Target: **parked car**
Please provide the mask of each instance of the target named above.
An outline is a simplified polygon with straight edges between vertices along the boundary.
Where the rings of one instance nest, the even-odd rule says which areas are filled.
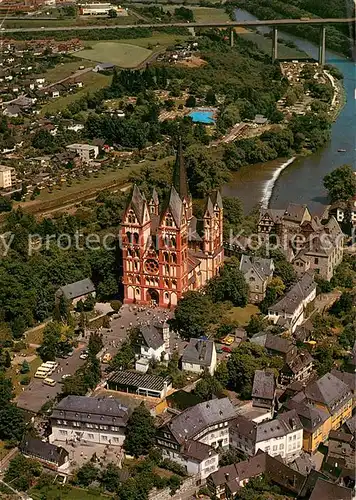
[[[222,347],[222,351],[223,351],[227,353],[231,353],[232,351],[232,349],[226,346],[224,346]]]

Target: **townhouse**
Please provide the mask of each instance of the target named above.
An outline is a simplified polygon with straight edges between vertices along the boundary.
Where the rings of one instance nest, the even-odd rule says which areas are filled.
[[[278,302],[270,307],[268,311],[268,319],[275,324],[285,326],[292,333],[296,330],[297,326],[303,322],[306,310],[312,308],[312,304],[316,297],[316,285],[313,274],[307,271],[299,280]]]
[[[276,388],[275,374],[272,371],[256,370],[255,372],[252,390],[252,405],[255,407],[263,408],[274,411],[273,410],[275,404]]]
[[[175,416],[169,421],[164,423],[157,429],[156,440],[157,445],[162,449],[163,456],[177,462],[186,467],[188,472],[198,474],[198,481],[204,481],[210,473],[218,468],[218,459],[216,449],[220,447],[225,448],[229,447],[230,442],[229,433],[229,423],[236,415],[235,409],[228,398],[224,398],[201,403],[190,408]]]
[[[231,445],[243,453],[253,457],[259,449],[267,453],[272,456],[280,456],[287,462],[291,462],[300,455],[303,443],[303,427],[296,411],[292,410],[278,415],[276,419],[258,424],[255,423],[242,416],[237,416],[230,424]]]
[[[327,440],[331,430],[336,430],[348,420],[352,414],[352,401],[353,395],[348,385],[331,373],[328,373],[318,380],[308,385],[289,400],[283,405],[289,409],[295,409],[303,425],[303,449],[308,452],[313,453],[317,450],[319,444]]]

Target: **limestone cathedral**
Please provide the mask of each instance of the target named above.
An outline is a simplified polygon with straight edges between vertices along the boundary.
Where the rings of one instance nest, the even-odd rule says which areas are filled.
[[[124,213],[121,228],[123,263],[124,302],[128,304],[155,305],[167,308],[174,307],[181,296],[188,290],[196,290],[205,285],[207,281],[218,273],[224,259],[223,240],[223,206],[220,191],[213,191],[206,199],[203,219],[199,220],[193,215],[192,198],[188,190],[187,178],[181,145],[179,145],[173,175],[173,182],[167,199],[161,204],[155,188],[149,202],[135,184]]]

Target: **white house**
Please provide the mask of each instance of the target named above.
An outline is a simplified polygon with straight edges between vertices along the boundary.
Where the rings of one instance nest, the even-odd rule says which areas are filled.
[[[71,441],[85,443],[98,443],[107,445],[122,446],[125,438],[125,431],[129,415],[128,409],[122,405],[117,399],[102,397],[68,396],[62,399],[54,409],[50,418],[52,433],[49,438],[50,443],[57,441]]]
[[[191,338],[182,355],[182,367],[183,371],[187,371],[195,373],[200,373],[207,369],[212,376],[215,371],[217,363],[217,357],[215,345],[212,340],[206,340]]]
[[[242,416],[237,416],[234,420],[230,422],[230,429],[231,445],[249,456],[254,456],[258,450],[262,450],[272,456],[280,455],[286,462],[290,462],[299,456],[303,445],[303,427],[295,409],[285,413],[279,414],[276,419],[258,424],[249,420]]]
[[[168,323],[150,323],[149,325],[145,325],[140,327],[137,332],[137,336],[135,340],[136,347],[139,351],[138,353],[139,357],[151,360],[152,359],[160,361],[165,353],[169,354],[169,340],[170,332]]]
[[[180,453],[175,454],[174,461],[186,468],[188,474],[196,477],[199,482],[204,483],[207,477],[212,473],[218,470],[219,464],[219,455],[217,451],[211,447],[198,441],[188,440],[181,448]]]
[[[301,278],[278,302],[270,307],[268,311],[268,319],[274,323],[284,325],[293,333],[299,324],[300,325],[304,320],[304,313],[307,305],[314,301],[316,294],[316,282],[315,284],[313,273],[307,272]]]

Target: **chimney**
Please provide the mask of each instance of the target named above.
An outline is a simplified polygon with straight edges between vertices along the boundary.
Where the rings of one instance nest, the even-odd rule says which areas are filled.
[[[225,473],[225,479],[228,483],[229,479],[229,473]]]

